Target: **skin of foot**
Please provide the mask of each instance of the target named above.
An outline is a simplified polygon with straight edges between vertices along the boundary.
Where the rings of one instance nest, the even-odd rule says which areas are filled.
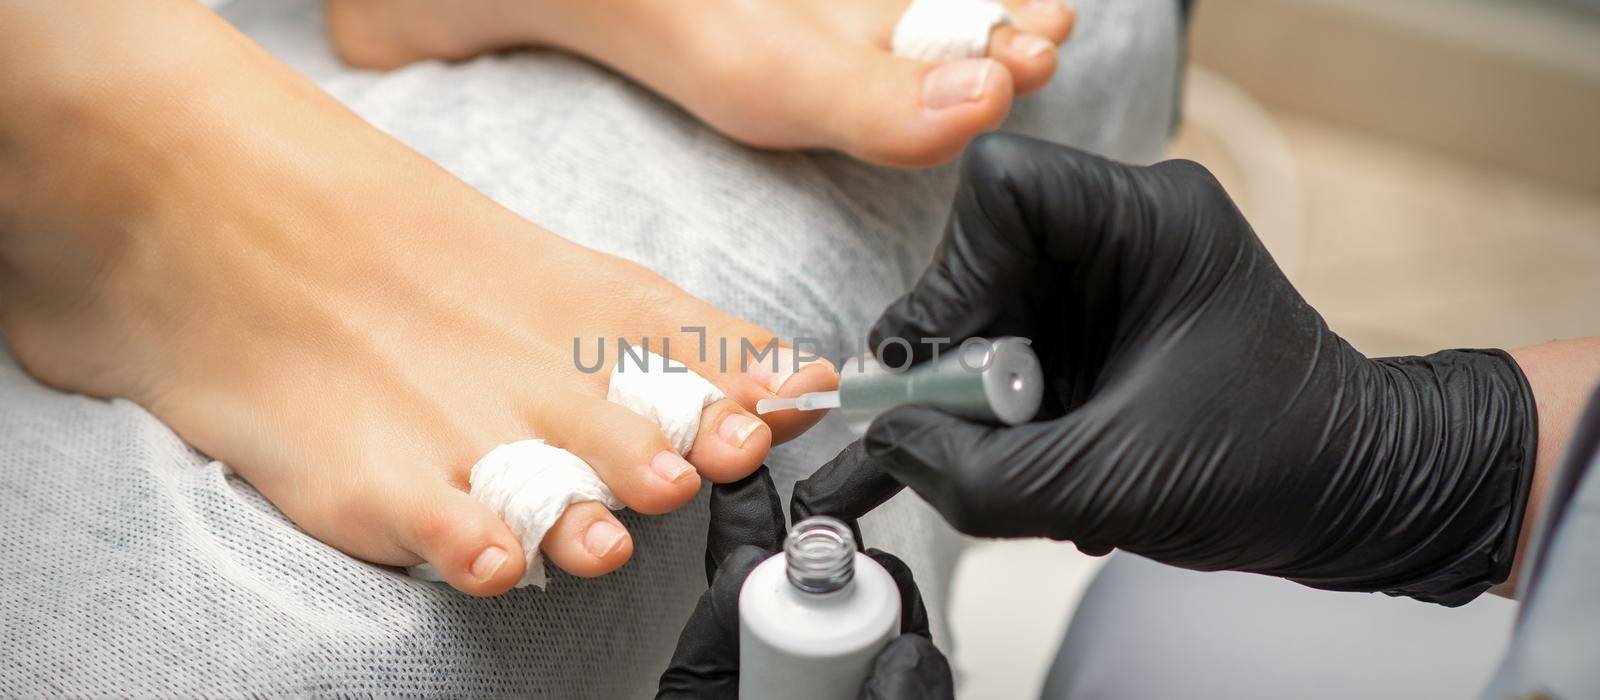
[[[423,59],[461,60],[490,51],[523,46],[547,46],[573,52],[614,68],[671,100],[721,132],[748,145],[777,149],[822,148],[843,151],[867,162],[902,167],[925,167],[954,159],[976,134],[999,126],[1015,96],[1041,88],[1057,68],[1057,48],[1070,35],[1075,9],[1056,0],[1001,0],[1012,20],[992,31],[988,57],[933,64],[895,56],[889,50],[893,29],[910,0],[707,0],[694,2],[557,0],[326,0],[327,25],[334,47],[347,63],[385,70]]]
[[[133,7],[69,0],[0,7],[0,245],[0,325],[18,361],[40,380],[70,392],[132,399],[208,455],[225,462],[309,534],[357,558],[394,567],[429,562],[451,586],[478,596],[504,592],[523,575],[520,544],[502,521],[466,492],[472,463],[500,444],[538,436],[585,459],[629,507],[646,515],[668,512],[693,499],[703,479],[734,480],[757,468],[771,445],[801,433],[817,418],[796,412],[759,421],[750,410],[759,398],[833,388],[838,377],[825,362],[775,374],[768,365],[721,367],[698,359],[701,337],[764,344],[772,334],[696,300],[646,268],[573,244],[520,218],[361,120],[194,2],[163,0]],[[670,354],[707,378],[729,396],[705,409],[694,449],[681,459],[651,421],[605,400],[608,374],[577,371],[572,339],[670,338]],[[546,557],[574,576],[600,576],[632,556],[631,536],[606,507],[590,502],[573,505],[541,543]]]

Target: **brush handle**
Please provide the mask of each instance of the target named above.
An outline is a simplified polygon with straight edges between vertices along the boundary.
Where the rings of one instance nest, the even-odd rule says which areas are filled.
[[[968,341],[957,349],[928,362],[900,371],[885,367],[868,354],[846,361],[842,368],[839,394],[841,411],[853,431],[861,435],[876,417],[898,406],[915,404],[929,406],[973,420],[1003,425],[1017,425],[1031,420],[1037,412],[1043,393],[1043,377],[1040,363],[1027,338],[1003,337],[991,340]]]

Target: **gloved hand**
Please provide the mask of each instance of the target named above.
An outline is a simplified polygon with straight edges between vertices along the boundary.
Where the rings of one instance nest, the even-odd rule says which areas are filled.
[[[843,471],[878,490],[865,500],[884,501],[892,489],[879,468],[918,491],[961,531],[980,536],[1042,536],[1069,540],[1093,554],[1119,548],[1190,569],[1258,571],[1337,590],[1380,590],[1450,605],[1463,603],[1507,576],[1518,536],[1537,441],[1534,403],[1521,369],[1501,350],[1449,350],[1424,357],[1366,358],[1338,336],[1292,287],[1217,181],[1198,164],[1177,161],[1135,168],[1027,138],[995,135],[971,146],[944,241],[921,281],[884,313],[869,337],[888,367],[905,363],[904,337],[918,362],[932,351],[923,339],[1014,335],[1032,338],[1047,375],[1045,405],[1034,423],[1008,428],[977,424],[927,408],[905,407],[880,416],[864,437],[865,450],[849,450],[820,472]]]
[[[739,651],[738,597],[744,581],[756,566],[781,549],[787,530],[777,490],[764,466],[738,482],[714,485],[710,503],[710,527],[707,543],[708,592],[704,593],[685,627],[668,669],[661,678],[657,698],[738,698]],[[889,700],[953,697],[953,679],[947,659],[932,644],[927,614],[909,569],[895,556],[871,548],[864,552],[885,568],[901,590],[901,633],[880,652],[859,697]],[[852,524],[866,510],[816,510],[800,505],[798,512],[831,515]],[[810,493],[835,494],[838,482],[825,483],[813,480],[804,490]],[[852,499],[845,505],[876,506],[866,500]],[[837,470],[831,480],[845,476]]]

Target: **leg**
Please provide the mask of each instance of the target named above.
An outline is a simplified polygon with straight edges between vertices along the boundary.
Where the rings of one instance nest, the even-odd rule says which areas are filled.
[[[680,330],[685,324],[709,328],[709,338],[765,343],[770,333],[723,314],[641,267],[570,243],[515,216],[367,125],[194,4],[178,1],[115,14],[75,5],[6,12],[27,67],[0,75],[8,95],[29,95],[6,109],[4,176],[16,185],[2,213],[0,322],[21,365],[48,384],[89,395],[131,398],[173,427],[191,444],[229,464],[305,530],[349,554],[384,565],[431,563],[450,584],[475,595],[503,592],[524,567],[508,528],[463,490],[471,462],[497,444],[539,436],[589,461],[633,511],[655,515],[680,507],[698,493],[699,477],[733,479],[758,465],[770,444],[804,430],[808,416],[789,416],[763,424],[746,409],[763,395],[827,381],[824,367],[790,376],[698,358],[699,339]],[[573,366],[571,339],[672,337],[675,354],[731,397],[707,408],[691,463],[675,455],[653,423],[604,400],[604,374],[582,374]],[[626,531],[605,508],[587,502],[572,507],[543,543],[551,560],[573,574],[595,576],[618,567],[632,554]],[[184,34],[186,41],[167,47],[142,38]]]
[[[655,518],[619,513],[635,547],[629,564],[602,578],[582,581],[556,571],[549,589],[476,600],[360,562],[306,536],[245,482],[184,444],[168,427],[129,401],[92,401],[47,389],[0,356],[0,480],[0,559],[13,563],[0,588],[19,614],[0,615],[0,637],[39,652],[0,665],[0,686],[22,688],[48,677],[63,687],[107,694],[149,687],[152,694],[436,693],[632,697],[649,693],[703,582],[704,507],[698,503]],[[789,338],[806,335],[847,347],[922,268],[932,251],[954,183],[949,168],[895,172],[829,154],[758,152],[736,146],[616,75],[560,54],[532,52],[447,65],[424,63],[383,74],[349,70],[325,47],[320,3],[309,0],[231,1],[223,12],[237,27],[370,121],[513,211],[582,244],[644,264],[711,304]],[[1012,113],[1025,131],[1136,161],[1160,153],[1170,115],[1172,6],[1167,0],[1084,0],[1082,22],[1054,79]],[[942,595],[959,541],[920,501],[902,495],[863,520],[869,543],[900,554],[911,564],[939,628]],[[843,447],[849,434],[830,419],[768,457],[783,489]],[[81,658],[107,659],[102,667],[61,662]]]
[[[319,16],[318,3],[233,1],[224,15],[275,54],[308,75],[354,110],[499,202],[583,244],[644,264],[699,297],[788,338],[814,338],[836,358],[858,348],[867,327],[922,272],[941,231],[955,185],[953,166],[916,171],[887,170],[834,154],[761,152],[739,147],[621,77],[559,53],[528,52],[451,64],[422,63],[382,74],[348,70],[307,29]],[[1157,160],[1169,131],[1177,66],[1177,8],[1168,0],[1083,0],[1076,3],[1085,18],[1066,47],[1070,65],[1015,109],[1007,127],[1132,161]],[[961,541],[921,500],[905,493],[863,521],[869,544],[900,554],[913,568],[931,610],[939,611]],[[775,448],[767,460],[783,493],[852,439],[844,427],[829,418],[803,437]],[[943,614],[933,619],[940,644],[948,646]],[[678,555],[697,562],[696,544],[685,542]],[[657,644],[670,651],[673,630],[662,630]],[[697,593],[703,581],[689,577],[685,593]]]
[[[893,31],[909,0],[821,3],[790,0],[607,4],[573,0],[473,0],[469,2],[358,0],[331,0],[326,4],[330,35],[341,56],[359,67],[391,68],[431,57],[457,61],[502,48],[533,45],[561,48],[603,63],[643,83],[736,140],[763,148],[832,148],[872,162],[900,166],[923,166],[951,160],[974,134],[995,127],[1009,108],[1013,94],[1032,92],[1044,84],[1056,68],[1056,46],[1065,40],[1073,23],[1073,9],[1054,0],[1003,0],[1014,21],[992,31],[989,53],[995,60],[968,60],[936,65],[894,56],[889,49]]]

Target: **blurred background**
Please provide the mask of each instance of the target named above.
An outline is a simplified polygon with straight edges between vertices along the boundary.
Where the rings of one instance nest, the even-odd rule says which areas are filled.
[[[1600,0],[1197,0],[1191,18],[1183,117],[1168,154],[1201,162],[1217,174],[1295,284],[1338,332],[1368,355],[1423,354],[1446,347],[1508,347],[1600,333]],[[1035,698],[1078,597],[1100,563],[1068,545],[1044,541],[983,542],[970,549],[958,569],[951,611],[962,697]],[[1070,71],[1070,43],[1062,65]]]

